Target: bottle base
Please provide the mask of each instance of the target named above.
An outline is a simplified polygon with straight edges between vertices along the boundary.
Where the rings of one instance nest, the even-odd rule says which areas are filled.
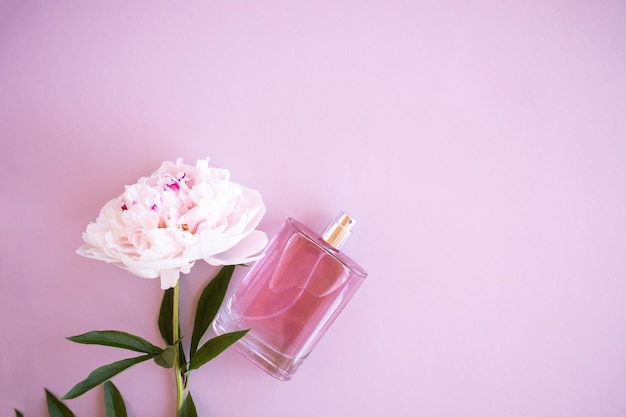
[[[258,367],[276,379],[283,381],[289,381],[293,376],[304,360],[306,356],[295,359],[282,354],[267,344],[255,334],[254,329],[251,329],[245,336],[235,343],[235,349]],[[218,335],[234,331],[242,330],[230,325],[231,321],[220,312],[220,313],[213,323],[213,329]]]

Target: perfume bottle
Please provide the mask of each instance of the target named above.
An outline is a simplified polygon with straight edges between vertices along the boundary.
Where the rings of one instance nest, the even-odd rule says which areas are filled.
[[[357,221],[343,211],[326,229],[321,236],[293,218],[288,218],[266,248],[265,256],[255,264],[220,311],[213,325],[215,331],[219,334],[245,329],[251,329],[235,346],[241,353],[266,372],[281,380],[289,380],[316,345],[367,276],[364,269],[340,251]]]

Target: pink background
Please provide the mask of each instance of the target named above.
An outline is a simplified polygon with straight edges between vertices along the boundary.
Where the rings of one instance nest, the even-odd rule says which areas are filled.
[[[480,417],[625,416],[626,408],[626,4],[622,1],[275,1],[183,2],[39,1],[5,0],[0,2],[1,271],[0,416],[10,416],[15,406],[31,417],[45,415],[44,386],[60,396],[97,366],[129,356],[125,351],[73,344],[63,338],[94,329],[121,329],[159,342],[155,321],[161,297],[158,281],[140,279],[116,267],[75,255],[83,230],[109,199],[165,161],[182,157],[190,163],[210,155],[213,165],[230,169],[234,180],[261,191],[269,210],[260,227],[271,236],[289,215],[319,230],[342,208],[360,221],[345,251],[368,270],[370,277],[291,383],[275,381],[231,350],[192,375],[191,387],[201,416],[469,416]],[[113,379],[126,399],[131,416],[172,417],[173,378],[168,371],[147,362]],[[184,329],[190,327],[189,306],[212,269],[200,264],[182,282]],[[79,416],[104,416],[100,389],[68,403]]]

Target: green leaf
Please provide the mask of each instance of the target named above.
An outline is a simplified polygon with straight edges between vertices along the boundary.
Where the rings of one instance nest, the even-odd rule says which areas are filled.
[[[189,366],[189,370],[197,369],[217,356],[245,335],[249,330],[243,330],[224,334],[216,337],[209,340],[197,351],[195,356],[191,360]]]
[[[230,265],[222,268],[218,274],[209,282],[202,292],[197,305],[194,322],[194,326],[191,340],[190,351],[190,359],[192,360],[195,352],[196,352],[201,339],[204,335],[217,314],[218,311],[223,302],[231,278],[235,269],[235,265]]]
[[[112,382],[108,381],[104,383],[104,401],[105,405],[106,417],[127,417],[127,413],[125,404],[121,395],[119,391],[115,385]]]
[[[24,417],[22,413],[19,410],[15,409],[14,408],[15,414],[15,416],[18,417]]]
[[[67,339],[77,343],[86,344],[92,344],[116,347],[145,353],[160,354],[164,350],[163,349],[154,345],[142,338],[125,332],[110,330],[104,331],[93,331],[76,336],[68,337]]]
[[[186,362],[184,349],[182,343],[173,340],[173,322],[174,288],[171,288],[163,292],[164,294],[160,309],[158,320],[158,326],[163,340],[169,345],[178,345],[178,353],[179,363],[182,367]],[[177,332],[180,334],[180,324]],[[162,366],[159,362],[157,362]]]
[[[49,391],[45,389],[48,411],[50,417],[75,417],[72,411],[58,399]]]
[[[181,371],[184,373],[186,372],[186,368],[185,368],[187,363],[183,345],[182,343],[178,343],[177,345],[178,349],[178,362],[181,367]]]
[[[197,417],[197,413],[195,405],[192,398],[191,393],[188,393],[181,407],[180,414],[179,412],[179,417]]]
[[[169,345],[162,353],[154,357],[153,359],[155,363],[163,367],[168,369],[173,367],[177,357],[177,349],[173,346]]]
[[[98,368],[89,374],[87,378],[76,385],[62,398],[66,400],[75,398],[106,381],[123,371],[132,366],[155,357],[154,353],[141,356],[122,360]]]
[[[171,288],[163,292],[164,294],[160,309],[158,320],[158,325],[161,335],[163,339],[167,345],[173,345],[175,341],[173,339],[173,302],[174,290],[175,289]]]

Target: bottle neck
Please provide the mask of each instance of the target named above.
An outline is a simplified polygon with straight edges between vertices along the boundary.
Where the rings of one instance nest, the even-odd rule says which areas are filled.
[[[351,234],[352,229],[356,223],[356,220],[343,211],[335,220],[331,222],[322,234],[322,239],[339,251],[347,241]]]

